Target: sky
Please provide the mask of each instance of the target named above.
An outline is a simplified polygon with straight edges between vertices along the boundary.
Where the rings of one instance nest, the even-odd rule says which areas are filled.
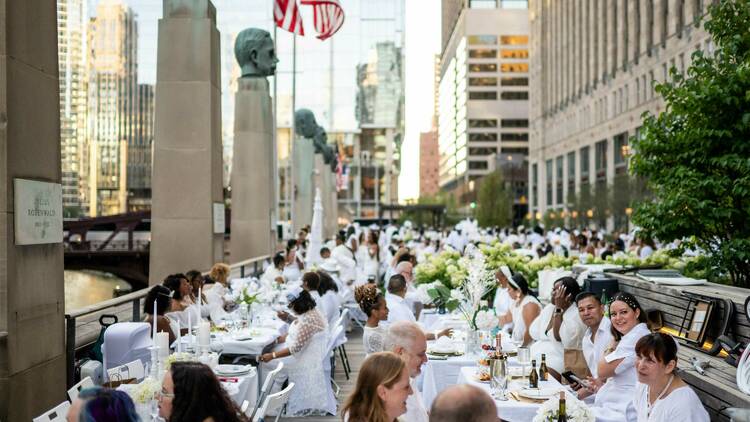
[[[405,116],[406,126],[405,140],[402,146],[401,176],[399,182],[399,197],[401,201],[419,197],[419,134],[430,129],[433,115],[434,77],[434,55],[440,53],[441,20],[441,0],[406,0],[405,41]]]

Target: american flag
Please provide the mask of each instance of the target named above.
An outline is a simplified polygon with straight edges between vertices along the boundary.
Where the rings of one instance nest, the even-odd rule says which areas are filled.
[[[304,30],[301,16],[295,0],[274,0],[274,19],[277,26],[285,30],[299,35],[304,36]]]
[[[313,7],[314,17],[314,26],[318,34],[317,38],[324,40],[334,35],[342,26],[344,22],[344,12],[338,0],[301,0],[301,5],[309,5]]]

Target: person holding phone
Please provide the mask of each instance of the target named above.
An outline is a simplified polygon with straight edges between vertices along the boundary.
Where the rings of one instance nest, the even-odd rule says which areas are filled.
[[[598,296],[590,292],[582,292],[576,296],[575,300],[580,318],[583,323],[587,328],[582,339],[582,349],[585,360],[592,377],[597,379],[598,375],[598,363],[601,359],[605,350],[612,341],[611,326],[610,320],[604,316],[605,309]],[[593,391],[587,388],[579,388],[585,386],[578,382],[578,398],[584,400],[588,403],[593,403],[594,399],[594,395]],[[577,374],[580,378],[584,374]]]

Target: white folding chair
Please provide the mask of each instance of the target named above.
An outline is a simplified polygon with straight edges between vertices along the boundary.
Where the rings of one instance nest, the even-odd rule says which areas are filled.
[[[144,364],[138,359],[117,367],[113,368],[107,370],[108,379],[112,381],[119,381],[133,378],[137,380],[144,378],[145,374]]]
[[[262,403],[265,399],[268,393],[273,387],[275,379],[282,370],[285,362],[281,361],[276,368],[268,373],[264,381],[263,385],[256,401],[255,406],[251,415],[250,414],[250,419],[252,420]]]
[[[295,384],[291,381],[285,389],[277,393],[266,396],[265,400],[252,419],[252,422],[258,422],[269,412],[276,411],[276,415],[275,422],[278,422],[282,414],[282,410],[289,400],[289,396]]]
[[[94,382],[90,377],[86,377],[69,389],[67,393],[71,403],[76,399],[79,394],[81,390],[88,388],[94,387]]]
[[[71,406],[71,402],[65,401],[54,408],[39,416],[33,419],[33,422],[65,422],[67,414]]]
[[[336,340],[340,337],[344,330],[342,325],[339,324],[334,327],[330,334],[327,345],[327,350],[323,362],[323,368],[325,373],[329,378],[331,382],[335,387],[334,395],[338,396],[340,391],[340,387],[334,379],[333,369],[335,361],[335,348]],[[349,377],[345,367],[345,374],[349,379]]]

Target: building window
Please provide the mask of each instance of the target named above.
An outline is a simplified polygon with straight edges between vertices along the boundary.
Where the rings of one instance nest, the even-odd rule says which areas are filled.
[[[502,77],[501,80],[501,86],[528,86],[528,78],[518,77]]]
[[[607,164],[607,140],[603,140],[595,143],[595,162],[596,180],[601,181],[606,180]]]
[[[505,59],[528,59],[529,55],[528,50],[522,49],[514,50],[504,49],[500,49],[500,58]]]
[[[548,207],[551,207],[553,202],[553,161],[550,159],[546,161],[546,203]]]
[[[497,72],[497,64],[493,63],[486,63],[484,64],[469,64],[469,71],[472,72]]]
[[[529,37],[526,35],[509,35],[505,36],[501,36],[500,39],[502,45],[527,45],[529,41]]]
[[[497,141],[497,133],[468,133],[468,140],[471,142],[490,142]]]
[[[468,45],[497,45],[497,37],[493,35],[473,35],[468,37]]]
[[[472,100],[496,100],[497,98],[497,92],[495,91],[471,91],[473,92],[469,92],[469,99]]]
[[[528,155],[528,149],[526,148],[501,148],[501,153],[504,154],[517,154]]]
[[[469,152],[468,152],[470,156],[474,156],[481,155],[481,156],[495,154],[497,151],[497,149],[493,147],[469,147]]]
[[[614,160],[615,174],[623,174],[627,173],[627,169],[628,159],[630,148],[628,144],[628,133],[624,132],[619,134],[614,137]]]
[[[562,204],[563,202],[563,155],[556,157],[556,204]]]
[[[661,22],[661,40],[662,46],[665,46],[668,35],[669,5],[669,1],[663,0],[661,3],[662,7]]]
[[[468,124],[468,128],[497,128],[497,119],[469,119]]]
[[[580,176],[581,184],[585,184],[589,182],[589,172],[590,160],[589,155],[590,147],[587,146],[580,149]]]
[[[504,128],[528,128],[528,119],[502,119],[501,122],[501,127]]]
[[[528,100],[528,92],[524,91],[506,91],[501,93],[501,99],[504,100]]]
[[[501,72],[506,73],[528,73],[529,66],[528,63],[501,63]]]
[[[486,161],[469,161],[469,167],[468,165],[469,170],[485,170],[489,167]]]
[[[496,57],[497,51],[498,50],[492,49],[470,49],[469,52],[469,58],[489,58],[491,59]]]
[[[528,140],[528,133],[501,133],[501,141],[516,142],[527,142]]]
[[[647,0],[646,9],[646,23],[647,27],[646,36],[646,41],[647,43],[646,50],[649,56],[651,55],[651,50],[654,45],[654,0]]]
[[[572,151],[567,154],[567,164],[568,172],[567,179],[570,193],[574,191],[575,183],[575,151]]]
[[[493,77],[470,77],[469,80],[469,86],[497,86],[497,78]]]

